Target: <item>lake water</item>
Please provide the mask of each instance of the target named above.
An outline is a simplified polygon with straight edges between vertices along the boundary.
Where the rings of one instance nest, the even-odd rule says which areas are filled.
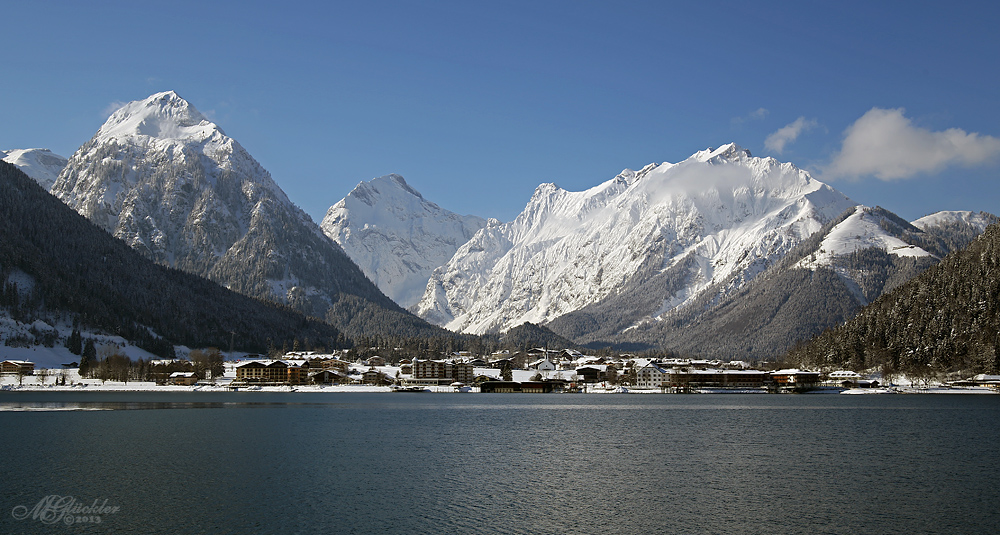
[[[648,395],[542,394],[62,393],[0,392],[0,445],[5,456],[0,481],[0,533],[833,533],[997,533],[1000,527],[1000,395]],[[47,524],[30,514],[59,496],[104,509]]]

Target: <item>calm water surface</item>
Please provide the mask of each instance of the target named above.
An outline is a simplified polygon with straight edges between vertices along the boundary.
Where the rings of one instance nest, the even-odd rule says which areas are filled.
[[[0,446],[6,457],[0,472],[0,533],[908,533],[997,533],[1000,529],[1000,396],[656,395],[141,393],[50,393],[0,392]],[[22,517],[48,496],[71,497],[88,506],[96,500],[120,510],[69,524]]]

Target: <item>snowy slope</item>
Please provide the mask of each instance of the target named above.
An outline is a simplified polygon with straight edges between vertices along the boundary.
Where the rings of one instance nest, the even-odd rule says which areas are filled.
[[[422,317],[456,331],[479,333],[504,330],[527,321],[540,324],[635,286],[668,270],[684,268],[684,282],[660,297],[656,309],[645,312],[654,317],[689,303],[708,287],[718,283],[729,292],[756,275],[830,220],[856,203],[792,165],[769,158],[754,158],[744,149],[732,144],[699,152],[677,164],[650,165],[637,172],[626,170],[610,181],[582,192],[569,192],[551,184],[540,185],[522,213],[510,224],[493,220],[432,275],[417,310]]]
[[[329,209],[320,225],[325,234],[338,243],[373,282],[389,297],[403,307],[410,307],[420,300],[432,271],[449,260],[459,247],[486,225],[485,219],[474,216],[462,216],[446,210],[427,200],[418,192],[409,186],[401,176],[393,174],[362,182],[343,199]]]
[[[801,261],[797,266],[812,269],[822,266],[832,266],[837,258],[868,248],[877,248],[893,255],[904,257],[924,257],[933,255],[919,246],[906,241],[899,236],[889,232],[881,222],[886,219],[878,213],[867,207],[858,205],[852,214],[828,232],[813,255]]]
[[[26,174],[37,182],[46,190],[50,190],[60,173],[67,163],[67,159],[52,152],[48,149],[15,149],[6,151],[0,151],[3,161],[16,165]]]

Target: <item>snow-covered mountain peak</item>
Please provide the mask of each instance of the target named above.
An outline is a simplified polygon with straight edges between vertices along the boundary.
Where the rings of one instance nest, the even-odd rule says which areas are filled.
[[[716,149],[711,147],[705,150],[699,151],[692,155],[689,159],[705,162],[709,162],[723,160],[735,161],[752,157],[750,151],[734,143],[729,143]]]
[[[72,156],[50,192],[102,228],[159,263],[210,278],[228,288],[254,297],[279,301],[316,317],[324,317],[347,293],[387,311],[397,310],[304,211],[293,204],[261,165],[244,148],[174,92],[167,91],[124,105],[113,113],[95,135]]]
[[[626,186],[630,186],[643,178],[653,170],[660,166],[660,164],[650,163],[638,171],[627,168],[617,175],[613,181]]]
[[[390,180],[394,183],[399,187],[408,193],[418,198],[423,198],[422,194],[418,191],[409,186],[408,184],[402,176],[397,174],[391,174],[381,178]]]
[[[566,190],[564,190],[554,183],[543,183],[537,186],[531,198],[532,201],[536,199],[545,198]]]
[[[339,244],[372,281],[388,296],[403,307],[417,303],[432,271],[450,258],[461,245],[487,224],[482,218],[455,214],[426,199],[399,175],[390,174],[359,183],[347,196],[330,208],[320,225],[325,234]]]
[[[984,231],[987,226],[996,222],[995,216],[983,212],[963,211],[941,211],[918,219],[912,222],[914,226],[922,230],[926,230],[930,228],[956,224],[967,224],[977,229],[980,233]]]
[[[294,206],[264,168],[235,140],[225,135],[221,128],[207,119],[191,104],[172,91],[166,91],[123,105],[111,115],[94,136],[70,158],[67,167],[50,191],[65,202],[107,229],[115,227],[121,208],[133,202],[120,195],[149,179],[159,189],[180,191],[167,197],[173,201],[191,202],[191,192],[217,188],[220,177],[228,183],[234,179],[236,185],[227,184],[226,196],[239,192],[245,200],[254,204],[260,200],[260,190],[267,190],[271,198],[288,207]],[[170,162],[170,166],[162,166],[161,162]],[[252,211],[240,216],[252,215]]]
[[[171,90],[152,95],[144,100],[134,101],[126,104],[114,112],[99,130],[96,137],[108,139],[112,138],[119,139],[134,137],[146,137],[164,140],[203,140],[215,134],[226,135],[219,127],[210,121],[188,102]]]
[[[49,149],[38,148],[34,149],[17,149],[5,151],[0,151],[0,157],[5,161],[19,167],[22,171],[41,185],[45,190],[50,190],[60,173],[67,163],[67,158],[53,153]]]
[[[348,196],[372,206],[377,202],[390,198],[398,200],[408,198],[423,199],[422,194],[408,185],[403,177],[397,174],[389,174],[366,181],[360,182]]]

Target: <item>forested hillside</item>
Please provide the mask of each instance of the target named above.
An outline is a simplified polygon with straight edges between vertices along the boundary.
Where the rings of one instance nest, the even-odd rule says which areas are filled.
[[[240,295],[202,278],[155,264],[65,205],[11,164],[0,162],[0,280],[5,282],[0,303],[16,319],[29,323],[37,318],[75,320],[83,326],[118,334],[157,354],[168,355],[174,343],[195,347],[213,346],[227,348],[232,340],[238,350],[261,352],[295,341],[332,348],[349,342],[336,328],[281,306]]]
[[[917,378],[953,373],[1000,373],[1000,226],[994,225],[967,247],[948,256],[940,263],[888,293],[860,311],[856,317],[840,327],[828,330],[808,343],[797,347],[788,354],[788,360],[802,365],[853,369],[858,370],[880,369],[887,376],[901,373]]]

